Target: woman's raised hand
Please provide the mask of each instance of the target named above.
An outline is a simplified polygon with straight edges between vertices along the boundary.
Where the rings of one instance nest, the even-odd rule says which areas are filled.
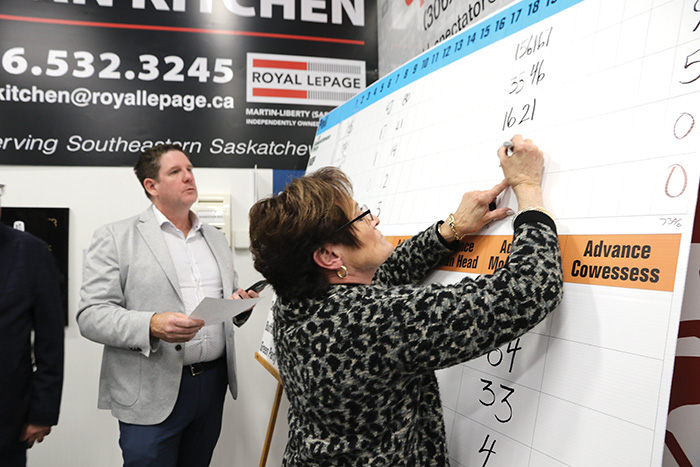
[[[440,227],[440,233],[446,241],[450,242],[460,238],[464,235],[470,234],[476,232],[492,221],[504,218],[513,213],[510,209],[506,207],[490,210],[489,206],[509,185],[505,179],[491,189],[483,191],[472,191],[464,194],[459,206],[452,216],[445,221]]]
[[[511,140],[513,144],[512,155],[508,155],[507,148],[502,145],[497,152],[507,182],[512,187],[517,199],[519,209],[524,209],[530,207],[543,207],[541,186],[544,169],[544,159],[543,152],[529,139],[523,139],[521,135],[515,135]]]

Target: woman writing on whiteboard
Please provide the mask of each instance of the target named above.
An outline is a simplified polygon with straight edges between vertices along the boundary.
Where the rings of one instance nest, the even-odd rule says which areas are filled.
[[[280,373],[289,401],[289,435],[283,466],[449,466],[438,384],[433,371],[473,359],[512,340],[530,330],[561,302],[563,284],[559,245],[553,220],[543,208],[541,188],[543,155],[536,145],[515,135],[512,157],[501,147],[497,153],[506,179],[490,190],[465,193],[455,212],[394,249],[378,230],[379,219],[353,201],[351,184],[340,170],[328,167],[292,182],[281,194],[257,202],[250,211],[250,237],[255,266],[273,286],[278,296],[274,309],[274,335]],[[466,278],[452,285],[421,284],[421,280],[457,248],[460,237],[477,232],[486,224],[513,214],[508,208],[489,209],[489,203],[510,185],[521,209],[515,216],[512,249],[506,264],[489,276]]]

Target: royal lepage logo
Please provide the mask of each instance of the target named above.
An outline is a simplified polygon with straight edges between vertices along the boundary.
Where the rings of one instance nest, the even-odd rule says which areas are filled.
[[[247,102],[301,104],[336,106],[347,101],[365,88],[365,61],[269,54],[247,53]]]

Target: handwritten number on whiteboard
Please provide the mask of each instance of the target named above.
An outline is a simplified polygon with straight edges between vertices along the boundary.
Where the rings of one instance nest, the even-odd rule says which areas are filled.
[[[700,0],[696,0],[693,8],[695,12],[700,12]],[[700,22],[698,22],[693,30],[693,32],[696,32],[700,26]]]
[[[525,121],[530,119],[534,120],[536,103],[536,99],[533,99],[532,107],[530,107],[530,104],[527,104],[523,107],[524,113],[519,123],[523,123]]]
[[[511,86],[512,88],[509,94],[514,94],[512,93],[518,94],[523,88],[525,83],[523,79],[522,80],[522,76],[525,72],[521,72],[518,76],[512,78],[511,82]]]
[[[498,414],[494,414],[494,418],[501,423],[506,423],[512,419],[513,411],[512,407],[508,399],[516,390],[500,383],[500,388],[506,391],[506,395],[500,400],[501,403],[506,405],[508,409],[508,416],[504,418],[499,417]],[[490,395],[486,401],[479,399],[480,403],[485,406],[492,406],[497,400],[495,392],[491,388],[493,382],[482,378],[480,380],[486,385],[481,389],[485,392],[488,392]]]
[[[486,355],[486,361],[490,363],[488,364],[495,367],[499,365],[500,365],[503,360],[503,352],[499,349],[493,349],[492,351],[487,354]]]
[[[517,118],[512,115],[513,113],[513,108],[511,107],[510,111],[505,114],[503,128],[504,131],[506,127],[508,128],[512,127],[517,122]]]
[[[523,58],[524,56],[532,54],[539,50],[548,46],[551,38],[553,27],[550,27],[536,34],[532,34],[529,38],[522,41],[516,45],[515,61]]]
[[[507,351],[507,352],[512,354],[509,369],[509,373],[512,372],[515,358],[516,352],[522,349],[522,348],[523,347],[519,346],[520,340],[520,338],[518,338],[514,341],[512,341],[508,344]]]
[[[666,225],[678,227],[678,228],[682,227],[682,218],[677,218],[667,217],[665,218],[659,218],[662,222],[662,226],[666,226]]]
[[[480,403],[485,406],[489,406],[493,405],[496,400],[496,398],[495,394],[491,388],[492,383],[493,382],[482,378],[480,379],[484,384],[485,382],[485,386],[481,389],[484,391],[489,393],[490,395],[490,399],[492,399],[490,402],[479,399]]]
[[[486,466],[491,455],[492,454],[496,454],[494,447],[496,442],[495,438],[487,448],[487,444],[491,435],[487,434],[481,447],[478,452],[480,453],[487,452],[486,457],[482,465],[482,467]]]
[[[508,111],[506,112],[502,129],[510,128],[517,124],[521,124],[528,120],[534,120],[535,115],[536,103],[536,99],[533,99],[532,104],[525,104],[522,108],[522,114],[520,119],[518,121],[517,115],[513,116],[513,107]]]
[[[544,79],[545,75],[542,71],[544,60],[542,60],[533,65],[530,75],[532,77],[532,81],[531,81],[533,85],[537,85]]]
[[[683,166],[679,164],[674,164],[669,167],[671,170],[668,176],[665,187],[665,194],[671,198],[675,198],[681,196],[684,192],[687,186],[688,180],[687,174]],[[677,168],[680,169],[681,174],[682,178],[682,187],[677,194],[672,194],[669,189],[672,179]]]
[[[494,415],[497,421],[501,423],[506,423],[512,419],[513,412],[512,407],[507,399],[515,392],[515,389],[506,386],[502,384],[499,386],[507,392],[506,396],[500,401],[507,405],[509,413],[507,418],[503,419],[499,418],[497,414]]]
[[[689,84],[695,81],[700,78],[700,48],[694,52],[686,57],[686,60],[684,68],[687,70],[693,67],[692,72],[689,76],[696,76],[688,81],[680,81],[681,84]]]
[[[519,350],[522,350],[522,348],[519,344],[520,342],[520,338],[517,338],[516,340],[509,342],[506,352],[511,354],[510,363],[508,372],[511,373],[513,369],[514,362],[516,354]],[[498,367],[503,360],[503,354],[502,349],[498,348],[493,350],[487,354],[487,360],[490,365],[494,367]]]
[[[487,360],[490,365],[494,367],[495,367],[499,366],[503,359],[503,352],[499,349],[501,348],[498,348],[491,351],[487,354]]]
[[[694,127],[695,121],[694,117],[690,114],[684,111],[677,119],[674,125],[674,129],[673,129],[675,138],[679,140],[683,139],[688,136]]]

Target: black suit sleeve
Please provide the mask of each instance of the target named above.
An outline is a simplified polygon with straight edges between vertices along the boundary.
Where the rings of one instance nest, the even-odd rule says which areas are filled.
[[[48,426],[56,425],[58,420],[62,389],[64,361],[64,319],[56,266],[53,257],[43,242],[39,245],[33,245],[27,256],[30,258],[33,274],[31,287],[35,298],[31,311],[31,316],[34,333],[35,370],[32,377],[30,406],[26,423]]]

